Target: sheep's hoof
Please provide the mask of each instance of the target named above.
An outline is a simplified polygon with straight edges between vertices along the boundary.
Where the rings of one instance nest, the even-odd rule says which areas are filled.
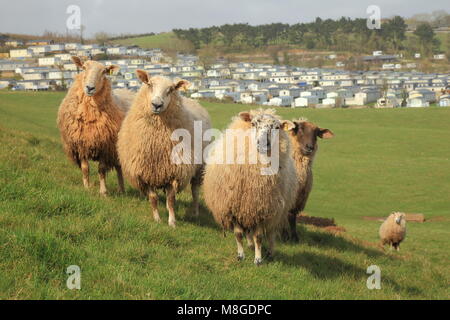
[[[245,254],[243,253],[238,253],[237,257],[237,261],[241,261],[245,259]]]
[[[101,196],[106,198],[107,196],[107,192],[105,191],[100,191],[100,194]]]
[[[268,252],[266,256],[266,260],[271,261],[273,261],[273,253],[269,252]]]
[[[168,223],[170,227],[175,228],[176,228],[176,222],[174,221],[169,220],[169,223]]]
[[[154,217],[154,221],[157,223],[161,223],[161,219],[158,215],[158,217]]]
[[[260,266],[262,263],[262,258],[255,258],[254,263],[256,266]]]

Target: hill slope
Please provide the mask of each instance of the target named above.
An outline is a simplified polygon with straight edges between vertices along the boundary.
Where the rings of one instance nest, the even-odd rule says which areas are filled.
[[[177,38],[173,32],[168,32],[149,36],[136,37],[132,37],[123,39],[114,40],[113,43],[127,46],[132,45],[137,45],[143,48],[151,49],[154,48],[159,48],[169,52],[176,51],[181,51],[185,50],[189,51],[192,46],[190,42],[181,40]]]
[[[230,235],[224,237],[203,205],[199,222],[185,220],[185,210],[191,200],[187,191],[178,196],[177,213],[180,222],[176,230],[152,221],[148,202],[129,186],[125,195],[118,195],[115,175],[111,174],[107,181],[112,195],[105,200],[98,195],[98,180],[94,170],[90,170],[97,185],[86,191],[82,187],[80,172],[63,156],[55,123],[56,108],[64,95],[52,93],[0,93],[0,287],[0,299],[70,299],[74,298],[201,299],[219,298],[232,299],[326,299],[366,299],[433,298],[448,299],[448,242],[450,231],[448,183],[450,151],[446,139],[450,133],[447,121],[450,109],[406,110],[301,110],[282,109],[279,113],[288,118],[305,116],[334,131],[336,139],[322,142],[315,167],[315,187],[306,211],[311,215],[331,217],[348,230],[345,234],[334,236],[312,227],[300,228],[301,244],[279,244],[274,261],[257,268],[252,263],[252,253],[247,250],[247,259],[240,263],[235,260],[236,251],[234,238]],[[361,220],[362,215],[383,216],[394,210],[423,213],[434,221],[408,225],[408,236],[399,253],[384,252],[375,246],[379,222]],[[249,106],[205,103],[217,128],[225,127],[231,116]],[[70,265],[80,265],[82,274],[80,292],[66,289],[66,268]],[[382,269],[382,290],[368,290],[366,269],[374,263]],[[167,221],[166,209],[160,204],[163,220]]]

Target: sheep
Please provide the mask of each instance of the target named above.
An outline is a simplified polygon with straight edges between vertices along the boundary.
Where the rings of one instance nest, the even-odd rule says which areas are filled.
[[[172,152],[178,143],[171,138],[173,132],[178,129],[187,130],[192,138],[202,139],[202,145],[205,146],[202,137],[194,137],[194,124],[200,122],[204,131],[211,128],[209,113],[197,102],[180,95],[178,90],[187,88],[189,84],[186,80],[173,81],[165,77],[160,76],[150,77],[144,70],[137,70],[136,73],[142,85],[131,108],[127,114],[119,133],[118,146],[119,156],[125,176],[133,186],[149,197],[155,221],[161,222],[158,210],[158,189],[165,189],[166,195],[166,205],[169,212],[169,226],[176,227],[176,221],[174,208],[176,193],[182,191],[190,181],[193,200],[191,209],[197,218],[199,214],[199,189],[202,182],[204,165],[203,160],[197,161],[189,161],[180,164],[174,161]]]
[[[112,93],[111,84],[106,75],[119,69],[116,65],[105,66],[95,61],[89,61],[83,62],[79,57],[73,56],[72,61],[83,71],[76,76],[73,84],[59,107],[57,119],[57,123],[61,136],[64,151],[70,160],[74,162],[82,171],[84,188],[89,188],[89,160],[98,161],[98,169],[100,184],[100,194],[106,196],[107,192],[106,185],[106,173],[113,168],[116,168],[120,191],[124,193],[124,184],[121,167],[118,158],[116,146],[118,132],[132,95],[130,91],[120,91]]]
[[[297,120],[293,120],[295,127],[289,134],[292,146],[292,156],[294,160],[299,183],[300,184],[295,205],[289,212],[288,218],[289,222],[289,231],[285,231],[284,234],[285,238],[289,238],[295,242],[299,242],[296,226],[297,214],[303,212],[313,185],[313,174],[312,169],[313,163],[318,147],[317,138],[328,139],[334,137],[333,132],[328,129],[324,129],[317,126],[303,117]]]
[[[255,252],[254,264],[259,266],[262,262],[261,245],[264,235],[269,239],[268,257],[271,258],[273,254],[275,237],[280,228],[286,223],[288,210],[293,207],[298,187],[293,159],[290,155],[290,143],[285,131],[293,129],[294,125],[289,121],[281,121],[273,109],[259,109],[248,112],[241,112],[238,117],[234,117],[226,133],[212,144],[207,157],[204,181],[204,199],[216,222],[225,230],[229,230],[234,232],[237,244],[238,260],[243,260],[245,256],[242,242],[244,235],[251,241]],[[262,169],[267,169],[267,155],[271,155],[278,151],[278,164],[275,171],[262,173]],[[244,149],[233,153],[231,161],[224,162],[224,150],[231,144],[233,150]],[[273,132],[278,132],[279,142],[277,147],[271,147],[274,141],[271,137]],[[244,142],[234,144],[237,135],[247,135]],[[261,160],[251,162],[256,156]],[[240,157],[241,162],[237,161]]]
[[[399,252],[399,247],[401,242],[405,239],[406,233],[406,218],[404,213],[398,212],[392,212],[387,218],[381,225],[379,230],[380,242],[383,247],[388,244],[393,247]]]

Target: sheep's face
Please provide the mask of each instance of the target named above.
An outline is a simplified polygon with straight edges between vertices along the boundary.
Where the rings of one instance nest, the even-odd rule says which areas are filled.
[[[189,84],[187,81],[183,80],[176,81],[174,82],[168,78],[159,76],[151,77],[148,74],[148,73],[142,70],[137,70],[136,72],[138,77],[143,84],[147,89],[148,105],[152,113],[156,115],[160,114],[167,110],[167,109],[175,95],[178,94],[178,90],[187,88]]]
[[[266,155],[270,155],[272,146],[272,137],[274,133],[278,133],[273,130],[280,130],[280,129],[288,131],[294,129],[294,125],[291,121],[285,120],[281,121],[272,111],[266,112],[263,111],[254,113],[250,112],[240,112],[239,117],[244,121],[249,122],[251,126],[254,131],[254,137],[258,153]]]
[[[403,220],[404,221],[405,221],[405,217],[406,218],[404,213],[399,212],[395,212],[393,213],[395,221],[398,225],[401,225]]]
[[[299,120],[294,120],[295,127],[292,133],[295,137],[296,141],[300,147],[302,155],[307,156],[314,154],[317,149],[317,138],[329,139],[335,136],[329,129],[324,129],[320,128],[313,123],[301,119]]]
[[[86,95],[91,97],[102,90],[104,86],[106,79],[106,75],[118,70],[120,68],[114,65],[106,66],[98,62],[89,60],[89,61],[84,62],[78,57],[72,57],[73,62],[77,65],[77,67],[83,70],[82,79],[82,87]]]

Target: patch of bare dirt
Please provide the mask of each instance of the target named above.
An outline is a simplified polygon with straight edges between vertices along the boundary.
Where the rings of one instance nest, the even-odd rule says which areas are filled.
[[[335,234],[342,232],[346,232],[346,229],[343,227],[337,226],[334,219],[320,217],[308,216],[307,214],[303,213],[298,216],[297,217],[297,222],[300,223],[308,225],[312,225],[316,227],[322,228],[328,232]]]

